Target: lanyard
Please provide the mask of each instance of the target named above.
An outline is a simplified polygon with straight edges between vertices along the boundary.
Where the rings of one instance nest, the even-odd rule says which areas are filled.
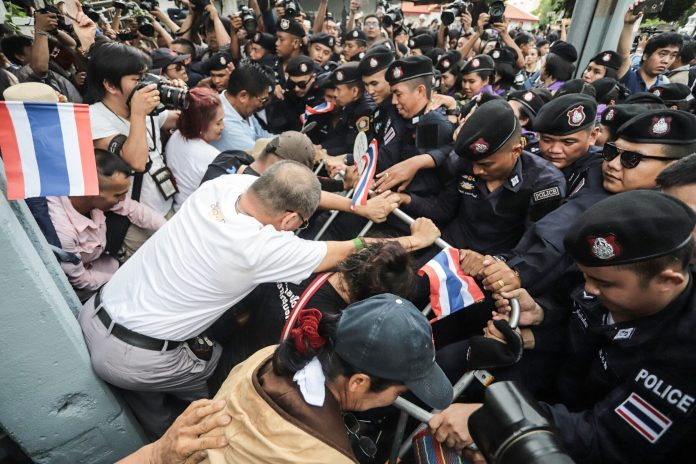
[[[281,341],[287,339],[291,331],[294,326],[300,311],[305,307],[308,302],[318,290],[334,273],[324,273],[317,276],[307,288],[305,289],[297,303],[292,309],[283,329],[281,335]]]

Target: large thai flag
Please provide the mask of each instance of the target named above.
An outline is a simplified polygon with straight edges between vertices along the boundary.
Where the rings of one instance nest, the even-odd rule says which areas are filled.
[[[483,293],[474,280],[463,272],[460,267],[458,250],[450,247],[443,250],[426,264],[418,271],[419,275],[427,274],[429,280],[431,293],[430,298],[432,309],[439,319],[447,316],[472,304],[482,301],[484,297]]]
[[[335,106],[334,103],[328,102],[324,102],[314,107],[306,106],[304,114],[300,115],[300,121],[304,125],[308,118],[313,115],[329,113],[334,110]]]
[[[88,105],[64,103],[33,103],[9,101],[0,103],[0,145],[7,178],[7,189],[8,199],[13,200],[35,197],[75,195],[98,195],[99,191]]]
[[[360,160],[355,160],[358,167],[362,169],[359,180],[355,188],[351,203],[351,210],[353,210],[359,205],[366,206],[369,195],[370,187],[376,171],[378,152],[378,144],[377,140],[373,139],[365,153],[362,154]]]

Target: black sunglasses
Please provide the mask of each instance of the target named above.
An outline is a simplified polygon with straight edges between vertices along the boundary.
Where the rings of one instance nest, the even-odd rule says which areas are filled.
[[[360,421],[352,413],[345,413],[343,419],[351,442],[367,457],[371,459],[374,459],[378,451],[377,446],[372,439],[364,435],[360,435],[361,429]]]
[[[304,218],[300,213],[296,211],[286,210],[286,212],[295,213],[297,214],[302,221],[301,225],[295,230],[299,231],[303,230],[307,228],[309,224],[309,220]]]
[[[307,86],[311,80],[311,78],[309,79],[310,80],[297,82],[290,79],[288,79],[287,84],[289,89],[293,89],[293,88],[297,87],[304,90]]]
[[[621,164],[624,168],[629,169],[635,168],[644,159],[653,159],[663,161],[668,161],[680,159],[681,158],[674,157],[652,156],[632,151],[619,149],[614,143],[606,143],[603,149],[602,155],[605,161],[611,161],[620,155]]]

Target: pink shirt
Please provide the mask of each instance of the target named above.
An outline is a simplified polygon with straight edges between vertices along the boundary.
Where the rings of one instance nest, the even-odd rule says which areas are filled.
[[[67,196],[61,197],[46,197],[51,220],[59,238],[62,249],[77,254],[81,259],[80,264],[60,263],[69,281],[76,289],[95,290],[108,281],[119,267],[118,261],[110,256],[102,255],[106,242],[106,220],[104,212],[98,209],[93,209],[90,214],[91,218],[84,216],[75,209]],[[145,229],[156,230],[166,223],[166,219],[161,215],[150,208],[127,197],[111,209],[114,213],[128,217],[133,224]]]

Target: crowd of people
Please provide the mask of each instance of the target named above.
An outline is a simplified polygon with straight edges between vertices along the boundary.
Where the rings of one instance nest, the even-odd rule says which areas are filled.
[[[468,419],[481,407],[484,388],[478,384],[456,399],[451,385],[490,351],[509,361],[487,366],[497,379],[514,381],[532,396],[575,462],[689,462],[696,428],[694,241],[696,226],[696,41],[672,31],[634,39],[635,24],[643,15],[638,0],[627,9],[617,47],[596,53],[584,70],[578,70],[578,50],[566,40],[570,19],[558,27],[523,31],[482,1],[453,3],[438,20],[409,22],[398,7],[380,2],[375,14],[365,14],[354,0],[342,22],[329,13],[327,0],[310,14],[296,1],[251,1],[237,13],[223,18],[213,2],[185,0],[165,13],[155,1],[119,2],[99,12],[73,1],[39,9],[24,5],[34,18],[33,37],[2,29],[0,95],[7,101],[88,103],[100,195],[26,199],[37,221],[83,305],[79,320],[95,373],[121,393],[152,442],[122,462],[384,462],[389,456],[398,413],[391,405],[401,395],[438,412],[428,424],[435,440],[478,463],[486,451],[473,448]],[[439,253],[439,237],[458,250],[461,270],[484,288],[485,300],[431,324],[420,311],[430,300],[430,284],[417,270]],[[355,142],[363,134],[377,145],[376,172],[368,201],[353,206],[349,195],[360,177]],[[507,325],[514,298],[522,313],[517,331]],[[417,219],[410,226],[392,212],[397,209]]]

